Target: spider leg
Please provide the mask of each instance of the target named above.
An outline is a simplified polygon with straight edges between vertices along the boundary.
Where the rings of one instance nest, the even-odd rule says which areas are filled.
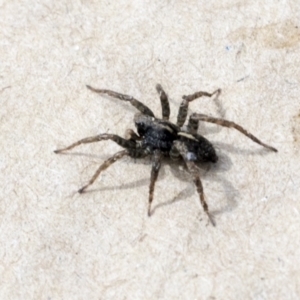
[[[211,97],[215,94],[217,94],[217,96],[221,93],[221,89],[219,89],[211,93],[200,91],[195,93],[187,96],[182,96],[183,100],[181,104],[178,112],[177,121],[177,125],[181,128],[186,120],[189,103],[190,102],[194,100],[203,96],[206,96]]]
[[[105,140],[111,140],[115,142],[119,145],[124,148],[130,149],[131,148],[136,148],[136,144],[132,140],[128,140],[121,137],[117,135],[111,134],[101,134],[99,135],[82,139],[74,143],[67,147],[53,151],[56,153],[60,153],[71,149],[82,144],[91,143],[100,141]]]
[[[129,154],[127,150],[123,150],[121,151],[116,153],[111,157],[104,162],[97,170],[87,184],[78,190],[79,193],[83,193],[86,189],[88,187],[94,183],[94,182],[98,177],[102,171],[106,169],[115,162],[124,156]]]
[[[190,120],[195,120],[195,122],[203,121],[217,124],[218,125],[225,126],[223,127],[233,128],[245,135],[253,141],[262,146],[269,149],[270,150],[275,152],[279,151],[277,149],[262,142],[257,138],[241,126],[231,121],[230,121],[223,119],[211,117],[203,114],[197,114],[195,113],[190,116]]]
[[[161,165],[162,154],[161,153],[159,150],[155,150],[153,154],[152,161],[151,177],[150,181],[149,190],[149,194],[148,211],[148,215],[150,218],[151,214],[151,204],[153,200],[154,189],[155,183],[157,179]]]
[[[121,100],[130,102],[130,104],[136,108],[143,114],[148,115],[152,117],[155,117],[154,114],[151,109],[136,99],[131,96],[123,94],[118,93],[110,90],[104,89],[96,89],[88,85],[86,85],[87,88],[94,92],[102,94],[106,94],[110,96]]]
[[[160,96],[160,98],[162,109],[162,116],[164,120],[169,120],[170,112],[170,108],[167,94],[165,92],[160,84],[157,84],[156,87],[156,89]]]
[[[194,161],[188,159],[188,150],[184,143],[183,143],[179,141],[174,141],[174,146],[179,152],[183,158],[187,166],[189,171],[193,178],[193,181],[196,187],[199,196],[200,202],[204,210],[213,226],[216,226],[215,222],[213,218],[209,212],[208,205],[205,200],[203,188],[201,180],[199,176],[198,169]]]

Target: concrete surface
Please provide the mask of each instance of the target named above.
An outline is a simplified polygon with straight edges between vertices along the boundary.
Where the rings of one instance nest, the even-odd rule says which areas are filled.
[[[0,75],[1,123],[0,261],[0,299],[300,299],[300,235],[299,202],[300,81],[299,54],[300,32],[300,8],[298,0],[260,2],[231,0],[223,1],[26,1],[0,1]],[[193,102],[189,112],[200,112],[232,120],[242,125],[263,141],[277,148],[278,154],[267,151],[236,131],[204,123],[198,130],[213,142],[220,158],[216,166],[199,166],[206,197],[217,224],[216,228],[208,225],[192,181],[183,165],[164,163],[156,186],[152,218],[146,216],[150,167],[149,159],[135,161],[127,158],[117,163],[100,176],[87,194],[79,195],[76,191],[87,182],[101,163],[120,148],[110,141],[81,146],[65,155],[55,155],[52,151],[85,137],[107,132],[123,135],[127,128],[133,128],[134,108],[111,98],[97,95],[86,89],[86,84],[132,95],[152,108],[157,115],[161,113],[159,99],[155,90],[156,83],[161,83],[169,95],[171,104],[171,119],[175,121],[182,95],[202,90],[211,92],[220,87],[223,91],[218,101],[206,98]]]

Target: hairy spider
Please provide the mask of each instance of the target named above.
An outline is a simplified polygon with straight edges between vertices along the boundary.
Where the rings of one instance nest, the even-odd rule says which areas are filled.
[[[160,84],[156,84],[156,89],[159,94],[162,108],[162,119],[156,118],[152,110],[142,103],[131,96],[104,89],[96,89],[88,85],[87,88],[96,93],[105,94],[123,101],[126,101],[140,111],[133,117],[138,134],[131,129],[127,130],[125,138],[119,136],[114,134],[101,134],[91,137],[85,138],[76,142],[65,148],[59,149],[53,152],[60,153],[73,148],[81,144],[91,143],[110,139],[125,149],[116,153],[101,165],[87,184],[77,191],[82,194],[96,180],[100,173],[122,157],[127,156],[135,158],[143,158],[147,156],[152,156],[152,164],[150,184],[149,189],[148,216],[151,216],[151,205],[153,198],[155,184],[160,169],[163,156],[167,156],[174,160],[179,158],[183,159],[193,179],[195,185],[203,208],[212,224],[216,225],[210,213],[204,197],[203,187],[198,172],[195,162],[211,162],[216,163],[218,159],[216,152],[212,144],[205,138],[197,133],[199,121],[211,122],[225,127],[234,128],[255,142],[277,153],[276,149],[262,142],[238,124],[227,120],[211,117],[203,114],[193,113],[189,118],[186,130],[182,128],[186,120],[189,103],[198,98],[204,96],[212,97],[214,95],[219,96],[221,90],[219,89],[211,93],[201,91],[187,96],[182,96],[183,100],[179,108],[176,125],[169,121],[170,110],[168,97]]]

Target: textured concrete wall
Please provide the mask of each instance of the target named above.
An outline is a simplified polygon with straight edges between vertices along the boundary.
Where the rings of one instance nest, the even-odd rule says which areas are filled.
[[[0,1],[0,129],[0,178],[2,185],[0,192],[0,299],[299,299],[300,293],[299,147],[300,135],[299,0],[258,2],[230,0],[224,1]],[[100,176],[87,193],[80,195],[76,191],[87,182],[101,163],[121,148],[110,141],[81,146],[64,155],[55,155],[52,151],[85,137],[107,132],[123,135],[127,128],[133,128],[134,108],[115,99],[95,94],[85,88],[86,84],[132,95],[147,105],[159,116],[161,112],[159,98],[154,88],[160,82],[170,96],[171,120],[175,121],[182,96],[201,90],[211,92],[218,88],[223,89],[219,99],[202,98],[190,104],[190,112],[198,112],[228,119],[240,124],[263,141],[277,148],[278,154],[267,151],[236,131],[211,124],[201,124],[199,131],[214,143],[220,158],[216,166],[200,165],[199,170],[208,204],[217,224],[216,228],[208,225],[192,181],[184,165],[166,162],[162,167],[156,186],[153,204],[154,216],[147,218],[148,190],[151,166],[150,159],[136,160],[126,158],[116,163]]]

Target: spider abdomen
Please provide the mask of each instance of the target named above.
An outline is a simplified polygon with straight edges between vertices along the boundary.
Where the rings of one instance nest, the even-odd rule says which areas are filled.
[[[184,132],[179,132],[178,135],[179,139],[178,140],[183,142],[188,150],[186,159],[188,160],[206,162],[217,162],[218,158],[218,157],[215,150],[213,146],[207,139],[200,135],[196,134],[192,134]]]

